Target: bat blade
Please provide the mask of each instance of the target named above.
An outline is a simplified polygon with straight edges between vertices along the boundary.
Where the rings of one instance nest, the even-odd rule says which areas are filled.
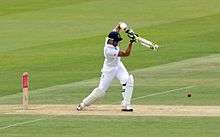
[[[159,46],[150,41],[145,39],[141,37],[137,37],[135,38],[139,41],[137,42],[140,42],[141,45],[151,49],[158,50],[159,48]]]

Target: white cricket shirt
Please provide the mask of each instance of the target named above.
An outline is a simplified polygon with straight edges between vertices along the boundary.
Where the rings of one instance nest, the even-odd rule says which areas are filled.
[[[118,46],[114,47],[113,45],[107,44],[107,37],[106,40],[104,48],[104,56],[105,58],[102,70],[102,72],[108,72],[112,71],[117,68],[117,67],[120,63],[120,59],[122,59],[117,55],[119,54],[119,50],[120,50]]]

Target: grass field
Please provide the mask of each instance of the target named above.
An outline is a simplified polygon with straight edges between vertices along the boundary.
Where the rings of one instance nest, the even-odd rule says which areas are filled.
[[[27,137],[31,136],[35,137],[43,136],[47,137],[56,136],[63,136],[80,137],[78,136],[87,137],[92,137],[103,136],[110,137],[114,136],[143,137],[162,137],[160,136],[167,137],[196,137],[200,134],[200,137],[218,137],[220,132],[219,127],[215,125],[220,122],[220,118],[203,118],[205,117],[198,118],[170,117],[140,117],[136,118],[132,117],[107,117],[85,116],[65,117],[47,117],[42,119],[42,117],[34,117],[30,116],[23,118],[22,117],[10,116],[11,117],[2,117],[0,118],[3,123],[9,123],[9,118],[11,123],[25,121],[29,121],[39,119],[39,121],[35,123],[31,123],[24,125],[18,126],[14,128],[4,130],[0,130],[2,136],[18,136]]]
[[[145,105],[173,105],[220,106],[220,50],[219,46],[220,40],[220,2],[216,0],[156,0],[152,1],[148,0],[127,1],[107,0],[62,0],[58,1],[48,0],[0,0],[0,105],[7,104],[21,104],[21,88],[20,77],[24,71],[30,72],[30,103],[35,104],[78,104],[98,83],[103,60],[103,46],[105,37],[119,21],[126,21],[142,36],[157,42],[161,47],[159,52],[153,52],[136,44],[130,57],[123,59],[124,64],[135,77],[135,83],[134,104]],[[56,116],[34,115],[14,115],[0,114],[0,137],[43,136],[47,137],[88,136],[92,137],[103,136],[111,137],[119,136],[176,137],[219,137],[220,117],[163,117],[99,116]],[[104,99],[100,100],[96,104],[119,104],[121,99],[119,82],[115,80]],[[123,33],[124,40],[121,45],[122,49],[126,47],[128,40]],[[189,91],[193,94],[191,98],[185,97]],[[175,92],[165,93],[170,90]]]

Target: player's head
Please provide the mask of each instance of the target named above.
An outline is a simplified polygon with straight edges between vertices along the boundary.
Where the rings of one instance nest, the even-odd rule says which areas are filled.
[[[113,31],[109,33],[108,37],[109,39],[107,43],[113,45],[114,46],[118,46],[119,42],[123,40],[122,39],[119,33],[114,31]]]

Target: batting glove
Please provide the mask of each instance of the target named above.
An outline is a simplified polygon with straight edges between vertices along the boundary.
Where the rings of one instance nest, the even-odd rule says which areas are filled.
[[[136,39],[130,39],[130,43],[134,43],[135,42],[136,44]]]

